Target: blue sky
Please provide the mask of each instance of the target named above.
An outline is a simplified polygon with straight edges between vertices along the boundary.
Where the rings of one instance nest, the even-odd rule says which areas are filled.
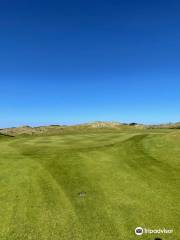
[[[99,120],[148,123],[171,122],[180,121],[180,14],[180,1],[169,1],[153,0],[149,1],[135,0],[118,1],[112,0],[106,0],[76,1],[72,0],[62,1],[51,0],[47,1],[10,1],[1,1],[0,15],[0,127],[7,127],[27,124],[34,125],[63,123],[68,124]]]

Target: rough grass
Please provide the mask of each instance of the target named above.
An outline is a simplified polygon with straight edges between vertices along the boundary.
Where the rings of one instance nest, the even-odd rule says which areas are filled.
[[[180,205],[180,196],[179,192],[180,186],[180,131],[166,131],[148,130],[139,132],[111,133],[92,133],[57,136],[16,137],[12,138],[0,136],[0,240],[22,240],[26,239],[39,240],[109,240],[154,239],[157,235],[144,235],[140,237],[135,236],[134,229],[138,226],[149,228],[169,228],[175,231],[170,235],[159,235],[163,239],[180,239],[180,217],[179,213]],[[80,192],[87,193],[81,197]]]

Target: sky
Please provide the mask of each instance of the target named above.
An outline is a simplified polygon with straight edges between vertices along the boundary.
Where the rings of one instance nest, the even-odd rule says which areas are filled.
[[[180,121],[180,12],[180,1],[142,0],[86,0],[72,0],[60,1],[51,0],[45,1],[33,0],[13,1],[3,0],[0,4],[0,128],[25,125],[72,124],[99,120],[108,121],[151,123],[163,123]]]

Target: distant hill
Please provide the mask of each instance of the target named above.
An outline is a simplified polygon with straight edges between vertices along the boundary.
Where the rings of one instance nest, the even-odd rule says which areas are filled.
[[[156,129],[154,128],[168,129],[180,129],[180,122],[176,122],[178,123],[170,123],[166,124],[152,125],[148,125],[147,128],[151,128]]]
[[[25,126],[16,127],[0,129],[0,134],[12,136],[25,135],[56,135],[65,133],[86,132],[95,132],[102,131],[102,129],[105,131],[117,131],[133,129],[180,129],[180,122],[176,123],[163,124],[155,125],[145,125],[132,122],[133,123],[128,123],[112,122],[98,121],[94,121],[96,122],[91,122],[87,123],[68,126],[69,125],[57,125],[41,126],[37,127]]]

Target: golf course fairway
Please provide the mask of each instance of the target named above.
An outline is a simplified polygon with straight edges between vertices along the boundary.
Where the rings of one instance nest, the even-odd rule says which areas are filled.
[[[53,136],[20,136],[14,137],[0,136],[0,240],[126,240],[143,239],[152,240],[157,237],[167,240],[180,240],[180,130],[138,130],[136,131],[85,133],[68,134]],[[137,236],[134,231],[137,226],[148,229],[173,229],[173,234],[144,234]]]

